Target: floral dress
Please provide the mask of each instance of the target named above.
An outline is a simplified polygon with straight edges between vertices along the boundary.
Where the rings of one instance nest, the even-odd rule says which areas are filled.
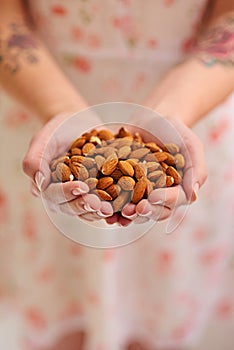
[[[185,217],[173,234],[166,236],[164,223],[157,226],[157,232],[153,229],[143,237],[130,245],[116,249],[96,250],[79,245],[62,236],[50,222],[40,201],[29,194],[29,182],[22,172],[21,163],[31,137],[40,127],[39,122],[2,92],[0,98],[1,125],[0,129],[2,166],[0,176],[0,290],[1,320],[11,313],[19,318],[17,329],[18,339],[16,349],[47,348],[59,337],[71,331],[82,329],[87,333],[86,350],[122,350],[132,339],[140,339],[154,349],[173,349],[190,346],[198,341],[209,320],[215,318],[222,322],[229,322],[233,316],[234,301],[232,296],[234,264],[232,256],[233,248],[234,169],[233,165],[234,100],[233,96],[203,119],[194,129],[204,143],[209,173],[209,179],[199,193],[199,200],[191,206]],[[35,19],[40,34],[65,72],[90,104],[112,101],[124,101],[142,103],[163,73],[183,58],[192,39],[206,4],[206,0],[101,0],[42,0],[30,2],[30,10]]]

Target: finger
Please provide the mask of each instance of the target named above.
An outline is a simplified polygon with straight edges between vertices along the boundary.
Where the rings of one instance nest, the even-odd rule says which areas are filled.
[[[88,194],[90,193],[83,195],[84,202],[85,200],[84,206],[84,210],[85,208],[87,212],[96,212],[100,210],[102,205],[100,198],[97,195],[93,194]]]
[[[119,214],[118,213],[114,213],[112,216],[108,217],[105,219],[107,223],[111,225],[111,224],[118,223]]]
[[[137,216],[135,220],[134,218],[134,223],[138,224],[142,224],[147,222],[151,219],[149,217],[143,216]]]
[[[184,171],[183,182],[183,187],[186,194],[187,199],[190,203],[190,201],[196,200],[197,195],[194,191],[194,187],[196,183],[199,184],[198,188],[195,188],[195,192],[203,185],[207,177],[207,169],[204,150],[203,144],[201,142],[193,133],[190,137],[190,142],[186,142],[185,149],[182,147],[181,151],[185,154],[186,164]]]
[[[171,208],[182,205],[187,203],[187,199],[185,194],[181,186],[176,186],[172,187],[164,188],[153,190],[149,195],[148,200],[151,204],[158,205],[162,205]]]
[[[32,194],[36,197],[40,197],[41,194],[38,188],[32,180],[31,182],[31,186],[30,190]]]
[[[95,212],[86,213],[88,212],[85,213],[79,216],[81,219],[91,222],[96,221],[98,221],[104,218],[102,217],[101,217]]]
[[[88,185],[85,183],[81,181],[68,181],[70,182],[60,183],[51,183],[43,193],[43,196],[45,199],[55,203],[60,204],[70,201],[71,201],[81,195],[88,193],[89,189]]]
[[[81,196],[79,196],[79,197],[72,201],[63,203],[58,206],[61,212],[65,214],[73,216],[80,215],[81,215],[88,212],[87,211],[84,207],[85,201],[83,197]]]
[[[118,219],[118,223],[121,224],[119,225],[124,227],[130,225],[132,222],[133,221],[126,218],[121,215],[120,215]]]
[[[172,215],[172,210],[170,208],[162,206],[163,205],[152,205],[152,212],[149,216],[148,218],[154,221],[158,222],[164,220],[168,218]]]
[[[150,216],[150,215],[152,212],[152,206],[147,199],[144,199],[140,201],[136,206],[136,213],[140,216]]]
[[[108,202],[104,201],[101,202],[101,206],[100,210],[97,211],[97,213],[100,217],[105,218],[113,215],[113,209],[112,205]]]
[[[133,203],[127,203],[122,210],[121,215],[122,213],[122,216],[128,219],[133,220],[137,217],[136,209],[136,205]]]

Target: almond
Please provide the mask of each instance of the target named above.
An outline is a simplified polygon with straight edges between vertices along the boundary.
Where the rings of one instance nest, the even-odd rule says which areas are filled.
[[[165,152],[155,152],[154,155],[156,159],[158,162],[162,162],[166,160],[167,158],[167,153]]]
[[[174,178],[171,176],[166,176],[166,186],[169,187],[173,185],[174,183]]]
[[[138,180],[143,177],[147,175],[147,169],[145,164],[141,164],[137,163],[134,166],[134,175],[137,180]]]
[[[120,148],[119,149],[117,153],[119,159],[126,159],[130,153],[131,151],[131,147],[129,146],[123,146]]]
[[[75,147],[71,149],[71,155],[81,155],[82,153],[81,149],[76,147]]]
[[[165,173],[162,173],[160,177],[159,176],[155,182],[155,187],[158,188],[162,188],[166,186],[166,177]]]
[[[175,154],[179,152],[179,148],[178,145],[177,145],[173,143],[168,143],[164,145],[163,149],[168,152],[172,154]]]
[[[147,184],[145,192],[145,193],[148,198],[149,195],[152,191],[154,187],[154,183],[148,180],[147,179]]]
[[[107,176],[109,177],[105,177],[101,178],[98,180],[97,189],[101,189],[103,190],[110,186],[111,185],[112,185],[114,180],[112,179],[114,178]]]
[[[86,180],[89,176],[89,173],[87,169],[82,164],[78,163],[71,163],[70,165],[70,169],[72,173],[76,179],[82,181]]]
[[[185,165],[185,163],[184,156],[180,153],[178,153],[174,155],[176,167],[178,169],[183,169]]]
[[[117,137],[122,138],[127,136],[131,136],[132,138],[132,133],[125,128],[126,127],[121,127],[119,130],[119,131],[117,135]]]
[[[167,152],[165,152],[167,156],[167,159],[165,161],[166,164],[171,165],[175,165],[175,159],[173,155]]]
[[[84,143],[85,145],[86,139],[85,137],[80,137],[76,139],[72,144],[70,148],[72,149],[73,148],[79,148],[83,147]]]
[[[147,161],[146,166],[148,170],[148,172],[151,172],[157,170],[159,167],[160,169],[160,164],[157,162],[148,162]]]
[[[106,129],[102,129],[104,130],[100,130],[98,133],[98,137],[102,140],[106,140],[105,141],[109,140],[114,139],[114,136],[112,132]]]
[[[53,182],[59,182],[60,181],[57,176],[56,173],[56,171],[53,171],[51,174],[52,183]]]
[[[148,162],[157,162],[157,159],[155,155],[156,154],[158,153],[148,153],[144,158],[145,161]]]
[[[120,186],[119,186],[116,184],[112,184],[112,185],[107,188],[106,187],[106,192],[110,194],[113,199],[115,199],[119,194],[121,190]]]
[[[117,156],[117,149],[111,146],[106,146],[108,147],[105,147],[104,157],[106,157],[106,158],[110,156]]]
[[[51,162],[50,166],[52,170],[55,170],[58,163],[66,163],[64,164],[69,165],[69,157],[67,156],[60,156],[59,158],[55,159]]]
[[[103,200],[106,201],[111,201],[112,199],[111,195],[105,191],[100,189],[97,189],[92,192],[96,194]]]
[[[116,139],[111,143],[112,147],[120,148],[124,146],[131,146],[132,144],[132,139],[128,137],[124,137],[122,138]]]
[[[118,181],[123,175],[123,174],[120,169],[116,168],[110,175],[114,180],[114,181]]]
[[[95,147],[96,148],[94,144],[89,142],[85,144],[82,148],[82,154],[86,156],[89,155],[93,155],[95,151]]]
[[[154,181],[160,177],[163,173],[164,172],[160,170],[156,170],[156,171],[151,172],[148,174],[148,178],[150,181]]]
[[[130,191],[133,190],[134,186],[135,186],[135,182],[133,178],[129,176],[123,176],[119,179],[118,184],[122,189],[126,191]]]
[[[63,163],[58,163],[56,167],[55,173],[56,171],[56,176],[60,182],[61,181],[64,182],[71,181],[71,177],[69,176],[73,175],[71,173],[70,167]]]
[[[170,166],[164,162],[161,162],[161,167],[164,172],[166,172],[166,169]]]
[[[115,156],[112,156],[108,157],[104,164],[102,166],[101,170],[102,174],[106,175],[110,175],[116,168],[118,163],[118,158]]]
[[[95,160],[92,158],[83,156],[75,155],[71,157],[71,162],[74,163],[74,162],[76,163],[80,163],[89,169],[93,167],[94,165],[95,167]]]
[[[144,177],[142,177],[136,184],[134,188],[131,201],[136,204],[137,203],[143,198],[147,185],[147,179]]]
[[[140,159],[146,156],[146,154],[147,154],[151,151],[147,148],[139,148],[135,150],[130,153],[130,158],[135,158]]]
[[[133,137],[133,140],[138,143],[141,144],[142,144],[142,139],[141,135],[137,132],[136,132]]]
[[[118,166],[122,173],[124,174],[132,177],[134,174],[134,169],[133,167],[129,162],[125,161],[119,161],[118,164]]]
[[[84,181],[88,186],[90,190],[95,189],[98,182],[98,179],[94,178],[89,178]]]
[[[97,155],[96,157],[95,155],[95,160],[98,170],[100,170],[102,166],[105,162],[105,157],[101,156],[102,155]]]
[[[121,211],[121,210],[128,201],[129,200],[129,196],[130,192],[124,191],[122,191],[118,196],[116,199],[114,199],[113,203],[112,203],[114,211],[115,212]]]
[[[94,144],[97,145],[101,145],[102,143],[99,137],[97,136],[92,135],[89,140],[89,142]]]
[[[162,152],[162,149],[154,142],[149,142],[145,144],[146,147],[150,149],[151,152]]]
[[[125,160],[128,162],[134,167],[134,165],[138,163],[139,161],[139,159],[132,158]]]
[[[180,175],[176,169],[171,166],[169,166],[166,171],[167,175],[171,176],[175,179],[174,180],[175,185],[177,185],[181,183],[182,179]]]
[[[98,171],[96,167],[92,167],[94,168],[89,169],[89,175],[92,179],[93,178],[97,177],[98,173]]]

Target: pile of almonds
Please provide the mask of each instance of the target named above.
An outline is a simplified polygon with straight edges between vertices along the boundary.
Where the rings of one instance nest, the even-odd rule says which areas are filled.
[[[116,135],[106,129],[98,131],[96,129],[85,133],[74,141],[67,153],[52,161],[50,165],[51,169],[51,182],[63,182],[79,180],[84,182],[89,186],[90,192],[99,196],[102,200],[111,201],[114,212],[120,211],[126,203],[131,202],[137,204],[142,198],[147,198],[150,192],[154,189],[177,185],[181,183],[183,176],[183,171],[185,164],[184,158],[176,144],[172,143],[165,144],[160,146],[154,142],[144,143],[140,134],[136,132],[133,134],[125,128],[121,127]]]

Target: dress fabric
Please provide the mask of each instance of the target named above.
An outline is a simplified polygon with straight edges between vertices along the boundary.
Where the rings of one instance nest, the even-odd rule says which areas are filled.
[[[64,237],[51,224],[41,202],[29,193],[29,183],[21,169],[21,162],[32,136],[40,127],[39,122],[1,92],[0,101],[1,125],[0,132],[2,144],[1,151],[2,166],[0,176],[0,291],[1,317],[10,312],[20,315],[21,323],[19,349],[45,348],[62,335],[73,330],[84,329],[87,334],[86,350],[122,350],[131,339],[140,339],[154,349],[175,349],[192,345],[199,339],[209,319],[216,318],[221,322],[229,322],[233,315],[233,274],[234,270],[233,251],[233,238],[234,178],[233,159],[234,109],[234,100],[233,96],[203,119],[194,129],[204,143],[209,173],[209,178],[199,193],[199,200],[191,206],[178,228],[170,235],[165,235],[165,222],[159,225],[137,241],[127,246],[116,249],[97,250],[81,246]],[[43,0],[30,2],[30,9],[35,19],[38,31],[65,72],[90,104],[114,101],[126,101],[141,104],[162,75],[184,57],[206,5],[205,0],[85,0]]]

